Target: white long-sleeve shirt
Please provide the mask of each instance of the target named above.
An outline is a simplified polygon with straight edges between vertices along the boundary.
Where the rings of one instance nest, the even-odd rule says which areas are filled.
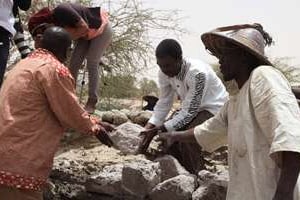
[[[7,30],[8,31],[13,35],[14,35],[16,31],[15,30],[13,26],[14,24],[14,18],[12,10],[13,6],[13,0],[1,0],[0,3],[0,26]]]
[[[174,77],[169,77],[160,70],[158,75],[159,81],[160,93],[159,100],[155,107],[153,116],[150,118],[149,123],[159,126],[163,124],[168,131],[177,130],[190,123],[197,115],[201,111],[206,110],[215,115],[228,99],[228,94],[223,84],[209,65],[199,60],[184,60],[179,74]],[[175,93],[177,94],[181,101],[181,107],[179,112],[171,119],[165,122],[165,119],[172,107]]]

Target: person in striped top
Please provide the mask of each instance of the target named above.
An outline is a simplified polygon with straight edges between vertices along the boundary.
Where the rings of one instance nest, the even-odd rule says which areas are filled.
[[[209,65],[199,60],[186,59],[182,57],[182,50],[180,45],[176,40],[170,39],[165,39],[160,43],[156,49],[156,55],[157,63],[160,69],[158,74],[160,91],[159,99],[154,109],[153,115],[145,126],[146,130],[141,134],[146,136],[140,146],[140,152],[145,152],[150,144],[152,138],[159,132],[168,132],[176,130],[186,130],[204,122],[206,120],[215,115],[228,99],[228,94],[222,82]],[[203,166],[203,162],[201,153],[197,157],[195,152],[201,152],[200,148],[196,145],[185,144],[178,142],[169,148],[167,152],[176,157],[183,166],[192,173],[197,173]],[[167,116],[172,108],[175,96],[179,98],[181,102],[180,108],[177,112],[173,113],[171,118],[167,120]]]

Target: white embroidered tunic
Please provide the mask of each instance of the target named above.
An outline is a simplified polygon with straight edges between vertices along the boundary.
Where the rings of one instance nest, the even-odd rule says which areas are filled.
[[[180,73],[174,77],[169,77],[159,70],[159,79],[160,93],[159,100],[154,109],[154,113],[149,122],[157,126],[164,124],[168,131],[177,130],[190,123],[197,114],[201,111],[206,110],[215,115],[228,99],[228,94],[223,84],[209,65],[199,60],[184,60],[182,66]],[[172,107],[175,94],[180,98],[181,102],[180,111],[170,120],[169,120],[164,123],[165,119]]]

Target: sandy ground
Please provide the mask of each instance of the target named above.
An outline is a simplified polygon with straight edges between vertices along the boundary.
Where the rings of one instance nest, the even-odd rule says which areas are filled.
[[[136,160],[144,157],[144,155],[124,155],[119,151],[112,147],[108,147],[100,143],[96,137],[86,136],[79,136],[73,140],[68,142],[64,141],[61,144],[59,149],[56,154],[56,158],[63,157],[65,152],[68,152],[68,158],[72,158],[70,159],[76,161],[82,160],[82,156],[86,162],[92,162],[100,166],[105,166],[120,163],[124,163],[132,160]],[[81,155],[80,157],[77,155]]]

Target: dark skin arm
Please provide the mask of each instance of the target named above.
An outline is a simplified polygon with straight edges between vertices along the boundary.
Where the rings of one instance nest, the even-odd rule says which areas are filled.
[[[169,132],[159,133],[159,137],[158,140],[163,141],[167,146],[167,147],[171,146],[174,142],[178,142],[193,143],[197,143],[196,139],[194,135],[194,128],[183,131],[179,131]]]
[[[275,194],[273,200],[293,200],[293,194],[294,190],[298,177],[300,169],[300,153],[285,151],[286,152],[282,152],[282,165],[280,177]]]
[[[292,92],[293,92],[297,99],[300,99],[300,88],[292,88]]]
[[[299,107],[300,105],[300,88],[292,88],[292,92],[293,92],[297,100]]]
[[[141,136],[143,137],[142,141],[139,146],[138,151],[140,153],[145,153],[147,150],[153,138],[160,132],[165,132],[167,131],[164,125],[160,126],[156,126],[152,124],[148,123],[147,122],[146,127],[145,125],[146,130],[141,132],[140,135]]]

